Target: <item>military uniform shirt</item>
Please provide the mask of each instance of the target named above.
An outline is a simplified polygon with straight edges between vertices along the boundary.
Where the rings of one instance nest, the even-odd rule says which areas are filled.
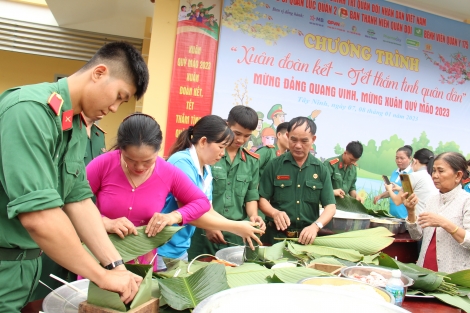
[[[90,132],[90,136],[87,141],[86,147],[86,151],[84,159],[85,166],[89,164],[93,159],[106,152],[105,137],[105,132],[94,124],[92,124]]]
[[[261,147],[255,152],[259,155],[259,161],[260,165],[259,168],[259,173],[260,177],[261,177],[267,164],[273,159],[281,155],[281,153],[278,148],[277,145],[269,145]]]
[[[70,130],[62,131],[62,113],[71,109],[71,102],[66,78],[54,83],[45,83],[15,88],[8,90],[0,95],[0,237],[0,247],[7,248],[33,249],[38,247],[18,219],[18,214],[60,207],[67,203],[75,202],[90,198],[92,194],[86,177],[83,159],[87,135],[85,126],[78,115],[72,117],[73,126]],[[53,92],[60,94],[64,101],[58,117],[46,102]]]
[[[289,229],[293,229],[300,230],[310,225],[318,219],[319,215],[319,203],[324,207],[330,204],[336,204],[328,170],[325,167],[317,158],[310,154],[302,166],[300,168],[289,151],[273,160],[268,164],[260,180],[259,192],[260,196],[268,200],[275,209],[286,212],[291,222]],[[271,218],[267,217],[268,222],[274,220]]]
[[[259,163],[258,159],[249,154],[246,150],[239,149],[232,163],[227,152],[218,162],[211,167],[213,179],[213,209],[228,219],[238,221],[247,219],[245,207],[245,202],[255,201],[259,200],[258,186],[259,182]]]
[[[330,173],[333,189],[342,189],[347,195],[351,191],[356,190],[357,170],[356,166],[353,164],[345,166],[341,155],[336,157],[331,158],[324,161],[324,164]],[[331,164],[330,161],[336,160],[334,159],[339,159],[335,164]]]

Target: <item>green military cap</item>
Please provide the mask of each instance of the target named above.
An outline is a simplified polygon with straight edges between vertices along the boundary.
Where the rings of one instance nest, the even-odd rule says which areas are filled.
[[[203,4],[204,3],[200,2],[196,5],[199,7],[199,6],[203,6]]]
[[[196,4],[192,4],[191,7],[191,8],[196,7]]]
[[[258,120],[263,120],[264,116],[264,114],[262,112],[258,111],[257,110]],[[212,14],[209,16],[214,16]]]
[[[212,14],[207,15],[208,18],[214,17],[214,15]],[[262,113],[261,112],[261,114],[262,114]],[[259,115],[258,116],[259,118]],[[264,116],[264,115],[263,114],[263,116]]]
[[[282,109],[282,105],[280,104],[275,104],[269,111],[267,117],[270,120],[272,120],[274,115],[280,113],[285,114]]]

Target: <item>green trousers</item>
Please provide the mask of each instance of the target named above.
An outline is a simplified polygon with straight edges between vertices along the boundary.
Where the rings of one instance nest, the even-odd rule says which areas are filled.
[[[70,281],[69,276],[69,271],[56,263],[51,259],[44,253],[40,257],[42,260],[42,270],[40,276],[40,280],[46,284],[46,285],[55,290],[55,289],[64,285],[60,282],[50,277],[50,274],[53,274],[63,279],[63,280]],[[51,291],[50,289],[41,284],[36,288],[31,298],[31,302],[32,301],[45,298]]]
[[[32,301],[32,295],[38,284],[39,278],[41,274],[42,262],[41,258],[37,258],[32,260],[12,261],[0,261],[0,312],[9,312],[7,313],[19,312],[28,302]]]
[[[231,242],[226,244],[216,244],[209,241],[205,235],[205,231],[199,228],[196,228],[195,232],[191,239],[191,245],[188,251],[188,260],[191,261],[195,257],[201,254],[208,254],[215,255],[216,252],[224,248],[231,247],[238,245],[244,246],[242,238],[238,236],[228,232],[222,231],[225,241]]]

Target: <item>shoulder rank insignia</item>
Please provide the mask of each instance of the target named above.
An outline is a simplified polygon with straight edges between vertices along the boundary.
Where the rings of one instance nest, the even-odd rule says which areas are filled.
[[[65,131],[71,129],[73,125],[73,111],[72,109],[62,113],[62,130]]]
[[[336,158],[331,160],[328,162],[332,165],[333,165],[339,162],[339,158]]]
[[[93,125],[100,130],[103,134],[106,134],[106,131],[105,131],[100,127],[96,124]]]
[[[266,147],[271,148],[275,148],[275,146],[273,145],[266,145]]]
[[[47,103],[58,117],[63,103],[64,102],[62,98],[57,92],[53,92],[49,98]]]
[[[260,155],[259,157],[259,154],[252,152],[245,148],[242,149],[251,156],[257,159],[259,159]]]

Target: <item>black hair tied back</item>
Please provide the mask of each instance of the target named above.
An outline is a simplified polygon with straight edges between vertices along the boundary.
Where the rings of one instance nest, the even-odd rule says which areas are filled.
[[[191,137],[193,135],[194,127],[195,126],[189,126],[188,129],[188,135]]]

